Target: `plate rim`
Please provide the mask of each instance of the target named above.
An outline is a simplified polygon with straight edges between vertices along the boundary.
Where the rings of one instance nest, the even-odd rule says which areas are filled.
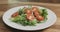
[[[22,30],[24,29],[19,29],[11,26],[5,23],[4,19],[3,22],[10,27],[14,28],[15,29]],[[56,17],[55,21],[56,23],[57,18],[56,14],[50,9],[48,10],[50,10],[54,13]],[[3,20],[4,15],[9,9],[3,14],[2,18]],[[53,25],[54,23],[53,24],[47,27],[43,28],[44,29],[45,29]],[[28,30],[29,31],[36,31],[34,30]],[[41,30],[43,29],[39,29],[37,30]],[[21,6],[16,6],[19,7]],[[25,6],[27,6],[26,4]],[[42,7],[41,5],[40,7]],[[13,8],[15,8],[14,6]],[[45,8],[44,6],[43,8]],[[47,7],[46,9],[48,9]],[[12,9],[12,8],[11,7],[11,9]],[[27,31],[27,30],[26,30],[26,31]]]

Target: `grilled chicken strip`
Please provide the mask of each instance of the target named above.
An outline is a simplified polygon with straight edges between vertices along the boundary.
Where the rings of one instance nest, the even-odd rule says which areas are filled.
[[[43,18],[39,13],[39,9],[37,7],[33,7],[32,9],[33,13],[37,20],[41,21],[44,20],[44,16]]]

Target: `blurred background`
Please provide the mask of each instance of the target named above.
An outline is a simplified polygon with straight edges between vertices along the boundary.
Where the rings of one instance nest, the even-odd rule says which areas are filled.
[[[17,2],[36,2],[47,3],[60,3],[60,0],[0,0],[0,2],[1,4],[5,3],[9,3],[8,2],[10,3]]]

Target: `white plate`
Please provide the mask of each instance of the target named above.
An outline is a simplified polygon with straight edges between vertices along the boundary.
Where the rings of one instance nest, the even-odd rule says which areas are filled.
[[[39,30],[44,29],[48,27],[49,27],[55,23],[57,18],[54,12],[49,9],[42,7],[38,6],[34,6],[37,7],[41,9],[47,9],[48,13],[48,20],[46,22],[38,24],[35,25],[37,26],[23,26],[20,24],[15,23],[10,20],[9,19],[13,13],[17,12],[20,8],[27,7],[29,6],[18,6],[20,7],[15,7],[10,9],[4,13],[3,18],[4,23],[13,28],[21,30],[30,30],[28,31],[35,30]]]

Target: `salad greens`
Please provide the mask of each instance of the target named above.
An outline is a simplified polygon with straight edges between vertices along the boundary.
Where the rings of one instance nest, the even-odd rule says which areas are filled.
[[[42,14],[41,14],[44,18],[45,22],[47,20],[47,16],[48,14],[46,9],[42,9]]]
[[[11,17],[11,20],[16,23],[19,23],[25,26],[29,25],[30,26],[35,26],[38,22],[39,24],[40,20],[39,23],[37,19],[35,19],[31,21],[26,19],[26,15],[24,11],[24,8],[20,9],[19,8],[18,14],[19,12],[19,15],[15,17]],[[39,12],[41,12],[41,14],[44,18],[44,20],[47,20],[47,16],[48,14],[46,9],[40,9]],[[29,10],[31,7],[29,8],[28,6]],[[41,10],[42,11],[40,11],[40,10]]]

